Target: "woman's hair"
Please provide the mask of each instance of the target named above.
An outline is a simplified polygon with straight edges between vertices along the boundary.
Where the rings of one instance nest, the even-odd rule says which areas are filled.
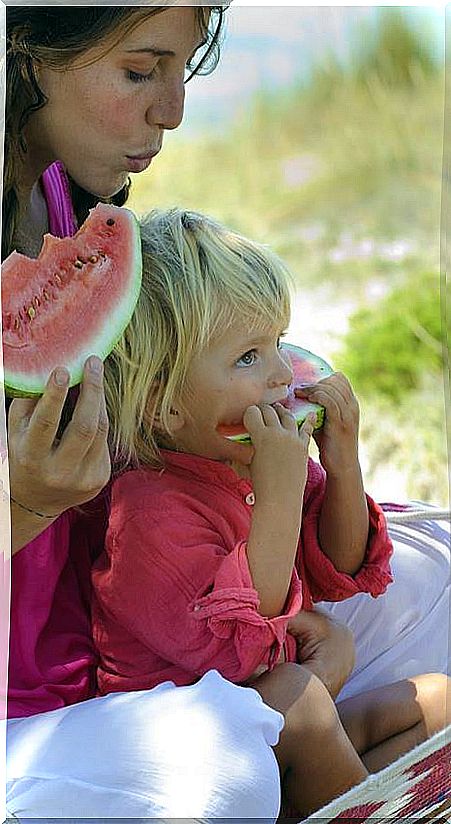
[[[7,41],[6,46],[6,94],[3,205],[2,259],[14,249],[14,238],[20,218],[20,202],[17,185],[18,160],[27,152],[24,130],[30,116],[48,101],[38,84],[35,68],[37,60],[48,67],[62,70],[85,52],[107,40],[105,53],[116,45],[122,37],[149,16],[163,12],[170,6],[140,7],[115,6],[79,7],[54,7],[8,6],[6,10]],[[200,31],[205,43],[200,60],[187,67],[191,75],[211,72],[219,60],[219,48],[225,8],[228,2],[221,5],[196,7]],[[79,222],[83,222],[89,211],[100,199],[77,186],[75,182],[71,181],[74,209]],[[108,201],[120,206],[127,201],[131,180]]]
[[[223,334],[238,320],[245,327],[274,330],[288,325],[290,311],[289,274],[282,262],[268,248],[250,241],[203,215],[174,208],[168,211],[153,211],[141,221],[143,264],[142,289],[132,320],[105,364],[105,380],[113,459],[116,469],[139,464],[162,465],[158,447],[159,433],[163,444],[169,432],[170,409],[177,404],[182,403],[187,384],[187,374],[194,356]]]

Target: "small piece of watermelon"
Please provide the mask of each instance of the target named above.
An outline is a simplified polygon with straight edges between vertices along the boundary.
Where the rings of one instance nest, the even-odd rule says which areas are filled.
[[[319,429],[324,423],[324,408],[318,404],[314,404],[300,398],[295,397],[294,389],[313,384],[332,374],[333,370],[327,362],[318,356],[306,350],[291,344],[284,344],[283,348],[289,355],[293,372],[293,381],[288,388],[288,396],[284,404],[293,414],[299,428],[309,413],[316,412],[315,429]],[[217,427],[218,433],[231,440],[250,444],[251,439],[243,424],[237,425],[221,425]]]
[[[2,263],[2,332],[5,393],[10,396],[37,396],[42,394],[49,376],[55,365],[65,366],[69,370],[71,386],[80,383],[86,358],[94,353],[104,360],[111,351],[131,318],[140,292],[142,267],[140,231],[137,219],[130,210],[100,203],[91,212],[77,233],[72,237],[59,239],[47,234],[38,258],[33,259],[15,251]]]

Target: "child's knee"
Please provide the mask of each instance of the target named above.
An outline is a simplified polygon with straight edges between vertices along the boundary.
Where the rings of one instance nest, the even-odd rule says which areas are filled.
[[[413,681],[416,689],[416,700],[420,706],[426,727],[429,734],[432,734],[438,731],[451,722],[451,678],[444,674],[440,673],[430,673],[421,675],[409,680]]]
[[[306,673],[304,689],[292,704],[286,715],[285,728],[288,734],[307,736],[311,733],[316,736],[329,735],[342,726],[333,700],[326,687],[320,679],[312,673]]]

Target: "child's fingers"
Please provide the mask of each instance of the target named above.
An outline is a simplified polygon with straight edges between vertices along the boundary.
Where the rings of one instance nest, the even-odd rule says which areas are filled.
[[[335,392],[329,388],[328,390],[323,389],[319,389],[316,391],[311,393],[309,400],[322,406],[325,408],[327,417],[330,421],[332,419],[342,420],[344,416],[344,409],[339,396],[337,396]]]
[[[248,407],[245,411],[243,418],[243,423],[247,431],[252,436],[253,432],[264,426],[264,421],[261,409],[257,405],[253,405]]]
[[[262,404],[260,408],[264,422],[268,427],[275,427],[280,425],[280,420],[278,412],[274,407],[268,404]]]
[[[336,373],[313,384],[295,387],[294,391],[295,397],[311,397],[319,390],[334,391],[337,397],[341,397],[343,405],[348,405],[357,402],[351,385],[345,375],[340,372]]]
[[[309,413],[299,429],[299,437],[306,447],[308,445],[311,437],[313,433],[316,420],[316,413],[311,412],[313,413]]]
[[[254,447],[250,444],[231,441],[230,440],[229,445],[228,453],[230,460],[248,466],[252,461],[255,451]]]
[[[280,422],[285,429],[297,432],[297,423],[292,413],[285,407],[280,403],[274,404],[274,408],[279,418]]]

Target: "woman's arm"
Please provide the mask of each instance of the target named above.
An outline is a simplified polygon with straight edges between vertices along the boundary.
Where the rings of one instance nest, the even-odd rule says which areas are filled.
[[[10,477],[12,536],[12,553],[17,552],[47,528],[65,510],[85,502],[96,496],[110,478],[110,460],[107,442],[108,422],[103,387],[103,366],[99,358],[91,357],[86,364],[80,393],[71,419],[61,439],[56,438],[63,408],[68,392],[68,375],[65,369],[55,369],[48,381],[45,393],[39,400],[27,399],[14,399],[9,410],[8,423],[8,454]]]

